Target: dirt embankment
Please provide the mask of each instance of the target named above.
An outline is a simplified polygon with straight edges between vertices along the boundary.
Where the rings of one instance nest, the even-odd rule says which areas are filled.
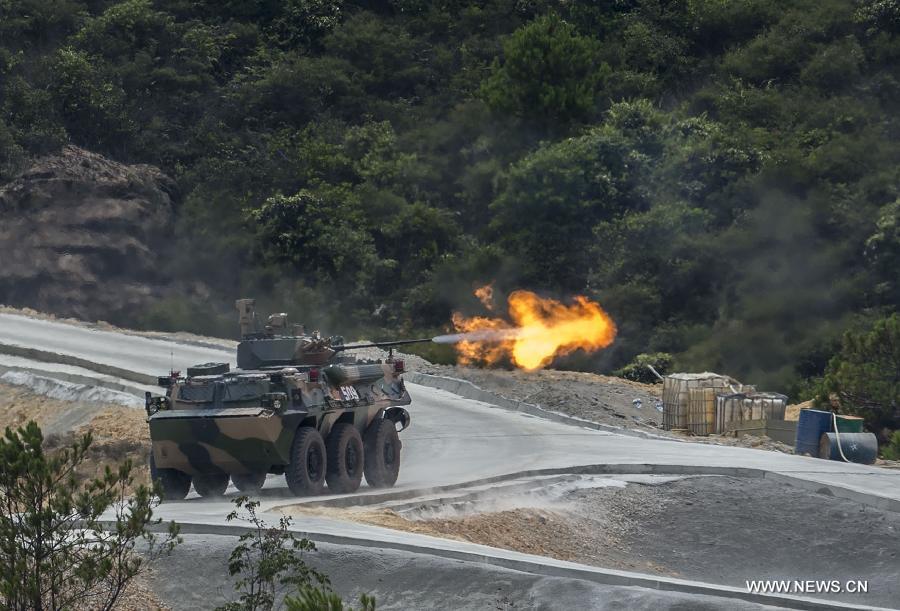
[[[66,146],[57,154],[40,159],[10,183],[0,186],[0,262],[0,302],[88,320],[131,320],[135,310],[174,292],[203,295],[203,286],[173,286],[161,269],[163,246],[169,242],[174,218],[175,182],[155,167],[146,165],[125,165],[73,146]]]
[[[637,383],[620,378],[587,373],[547,369],[535,371],[488,369],[427,364],[415,369],[423,373],[466,380],[485,390],[519,401],[535,404],[544,408],[596,422],[635,429],[646,430],[657,427],[662,415],[655,407],[661,399],[661,386]]]
[[[50,450],[69,445],[79,436],[89,431],[93,434],[93,442],[82,470],[84,476],[96,476],[101,474],[106,466],[120,463],[129,458],[134,465],[135,484],[149,482],[147,459],[150,447],[144,413],[140,410],[113,404],[103,405],[80,405],[34,393],[22,386],[0,384],[0,428],[10,427],[17,428],[34,419],[45,433],[45,444]],[[73,414],[79,415],[73,419]]]

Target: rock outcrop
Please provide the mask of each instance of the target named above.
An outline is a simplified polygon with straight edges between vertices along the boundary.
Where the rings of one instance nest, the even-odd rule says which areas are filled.
[[[153,166],[122,164],[73,146],[67,146],[59,153],[39,160],[10,183],[0,187],[0,303],[39,310],[87,320],[134,321],[141,308],[174,290],[160,268],[173,224],[175,182]]]

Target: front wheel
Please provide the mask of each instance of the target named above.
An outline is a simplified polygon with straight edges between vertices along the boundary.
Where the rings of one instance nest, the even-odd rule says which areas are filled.
[[[229,474],[215,473],[213,474],[203,474],[194,476],[193,481],[195,491],[202,497],[219,497],[223,496],[227,488],[229,480]]]
[[[390,487],[394,485],[399,475],[401,443],[394,422],[385,418],[372,421],[365,433],[365,478],[371,488]]]
[[[163,500],[183,500],[189,492],[191,484],[191,475],[178,470],[167,468],[157,468],[152,451],[151,451],[149,463],[151,482],[159,482]]]
[[[291,446],[290,455],[290,462],[285,469],[285,478],[289,488],[293,494],[300,496],[318,495],[323,492],[325,483],[326,465],[326,448],[321,435],[318,430],[312,427],[303,426],[298,428]]]
[[[232,474],[231,477],[232,482],[239,491],[252,494],[258,493],[262,488],[266,480],[267,474],[264,470],[260,472],[254,472],[246,474]]]

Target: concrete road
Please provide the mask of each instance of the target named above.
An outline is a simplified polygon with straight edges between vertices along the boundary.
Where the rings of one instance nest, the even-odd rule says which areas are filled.
[[[757,450],[673,441],[634,438],[560,424],[467,399],[436,389],[410,384],[412,427],[402,434],[404,453],[398,490],[449,485],[530,470],[600,464],[644,464],[706,466],[760,469],[818,483],[837,485],[847,489],[900,501],[900,472]],[[181,371],[194,364],[213,361],[234,363],[234,354],[229,350],[166,341],[9,314],[0,314],[0,344],[15,345],[58,353],[153,376],[165,374],[173,364]]]
[[[596,465],[656,465],[699,469],[758,469],[799,482],[815,491],[853,495],[894,503],[900,501],[900,473],[859,465],[838,463],[757,450],[638,438],[585,429],[506,410],[423,386],[408,384],[413,399],[411,428],[401,435],[404,444],[400,479],[391,493],[415,495],[419,491],[525,472]],[[8,314],[0,314],[0,345],[11,345],[77,357],[83,360],[154,376],[165,374],[172,367],[182,370],[193,364],[213,361],[235,363],[232,351],[99,330]],[[615,584],[640,584],[640,576],[626,578],[624,573],[587,567],[475,545],[323,518],[305,518],[296,528],[326,541],[345,544],[356,542],[419,553],[433,552],[448,558],[481,559],[502,567],[530,570],[542,565],[555,576],[571,570],[593,581]],[[197,532],[226,534],[224,518],[230,508],[229,502],[212,502],[191,498],[183,502],[165,504],[160,516],[196,527]],[[297,501],[280,498],[277,488],[283,488],[282,479],[270,475],[263,510]],[[672,580],[650,577],[644,586],[687,591]],[[354,497],[360,501],[373,492],[364,486]]]
[[[82,358],[97,363],[155,376],[167,374],[172,369],[183,371],[190,365],[209,362],[227,362],[234,366],[236,357],[233,351],[183,343],[146,338],[141,336],[94,329],[76,325],[12,314],[0,313],[0,344],[34,349]]]

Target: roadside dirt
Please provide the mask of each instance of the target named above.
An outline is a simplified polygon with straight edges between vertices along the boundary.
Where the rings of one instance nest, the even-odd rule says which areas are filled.
[[[143,412],[137,409],[111,404],[103,406],[76,404],[34,393],[22,386],[0,384],[0,428],[10,427],[17,428],[34,419],[45,432],[45,446],[51,450],[69,445],[78,437],[89,431],[93,434],[93,443],[81,471],[84,477],[96,477],[103,473],[105,466],[120,463],[129,458],[133,462],[134,485],[149,482],[149,472],[146,464],[150,446]],[[72,412],[84,414],[83,418],[72,419]],[[48,434],[47,430],[57,431]]]
[[[113,608],[117,611],[169,611],[171,608],[163,603],[152,589],[149,582],[152,578],[152,569],[149,570],[135,577]]]
[[[620,378],[581,372],[562,371],[549,369],[528,372],[517,370],[482,369],[429,364],[415,370],[424,373],[466,380],[483,389],[511,399],[531,403],[550,410],[596,422],[633,429],[657,431],[662,415],[656,408],[657,402],[661,401],[661,385],[651,385],[634,382]]]
[[[622,516],[617,520],[611,520],[605,515],[587,515],[579,511],[577,507],[561,506],[557,509],[533,508],[516,509],[461,517],[423,520],[410,520],[389,509],[371,512],[361,512],[353,515],[353,520],[379,526],[481,544],[569,561],[614,568],[671,575],[676,574],[648,560],[624,558],[621,554],[625,533],[634,529],[633,521]]]

